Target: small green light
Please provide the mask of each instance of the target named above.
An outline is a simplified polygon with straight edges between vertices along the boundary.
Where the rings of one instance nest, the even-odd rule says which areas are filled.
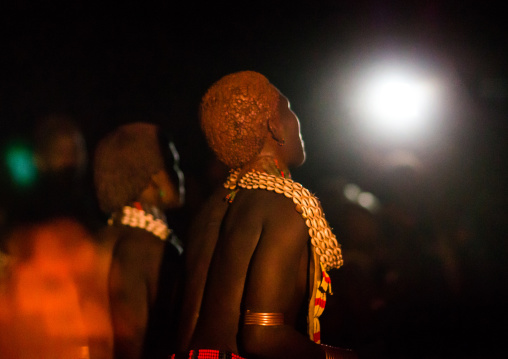
[[[5,153],[5,161],[11,178],[15,185],[21,187],[28,187],[34,184],[37,176],[37,171],[33,159],[33,153],[29,146],[22,142],[15,142],[8,146]]]

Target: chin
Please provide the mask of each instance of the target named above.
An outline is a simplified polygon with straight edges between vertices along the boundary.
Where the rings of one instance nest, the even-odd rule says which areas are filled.
[[[288,166],[290,168],[297,168],[304,164],[306,159],[305,156],[302,156],[289,163]]]
[[[298,166],[299,166],[303,165],[306,161],[306,157],[307,156],[303,155],[301,160]]]
[[[298,166],[300,166],[305,163],[307,155],[306,157],[306,153],[305,150],[302,145],[301,155],[300,153],[300,158],[299,158],[300,160]]]

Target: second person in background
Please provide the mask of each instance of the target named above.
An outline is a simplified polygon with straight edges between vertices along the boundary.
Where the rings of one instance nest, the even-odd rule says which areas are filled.
[[[182,248],[178,239],[168,225],[165,211],[182,205],[184,198],[183,175],[178,166],[179,156],[174,145],[156,125],[145,123],[134,123],[121,126],[101,140],[96,149],[94,163],[94,177],[98,199],[101,209],[110,216],[108,226],[101,231],[100,237],[103,242],[114,243],[112,262],[109,277],[110,306],[114,335],[114,358],[166,358],[175,348],[177,305],[179,292]]]

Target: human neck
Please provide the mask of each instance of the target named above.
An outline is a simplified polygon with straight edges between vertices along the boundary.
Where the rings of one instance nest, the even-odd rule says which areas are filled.
[[[165,214],[163,210],[161,210],[160,206],[155,205],[149,202],[141,201],[135,201],[130,204],[127,206],[132,207],[150,214],[154,215],[155,218],[160,218],[165,220]]]
[[[263,155],[257,157],[254,161],[249,163],[248,165],[244,166],[244,171],[253,171],[251,170],[263,172],[280,177],[291,178],[290,172],[288,168],[274,157],[269,155]]]

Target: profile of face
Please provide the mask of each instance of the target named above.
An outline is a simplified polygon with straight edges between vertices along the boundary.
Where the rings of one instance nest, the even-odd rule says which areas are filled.
[[[297,167],[304,163],[306,155],[305,152],[304,143],[301,135],[299,119],[291,109],[289,101],[283,94],[280,94],[278,108],[280,121],[284,134],[284,140],[285,142],[283,147],[285,151],[286,161],[287,165],[291,167]]]

